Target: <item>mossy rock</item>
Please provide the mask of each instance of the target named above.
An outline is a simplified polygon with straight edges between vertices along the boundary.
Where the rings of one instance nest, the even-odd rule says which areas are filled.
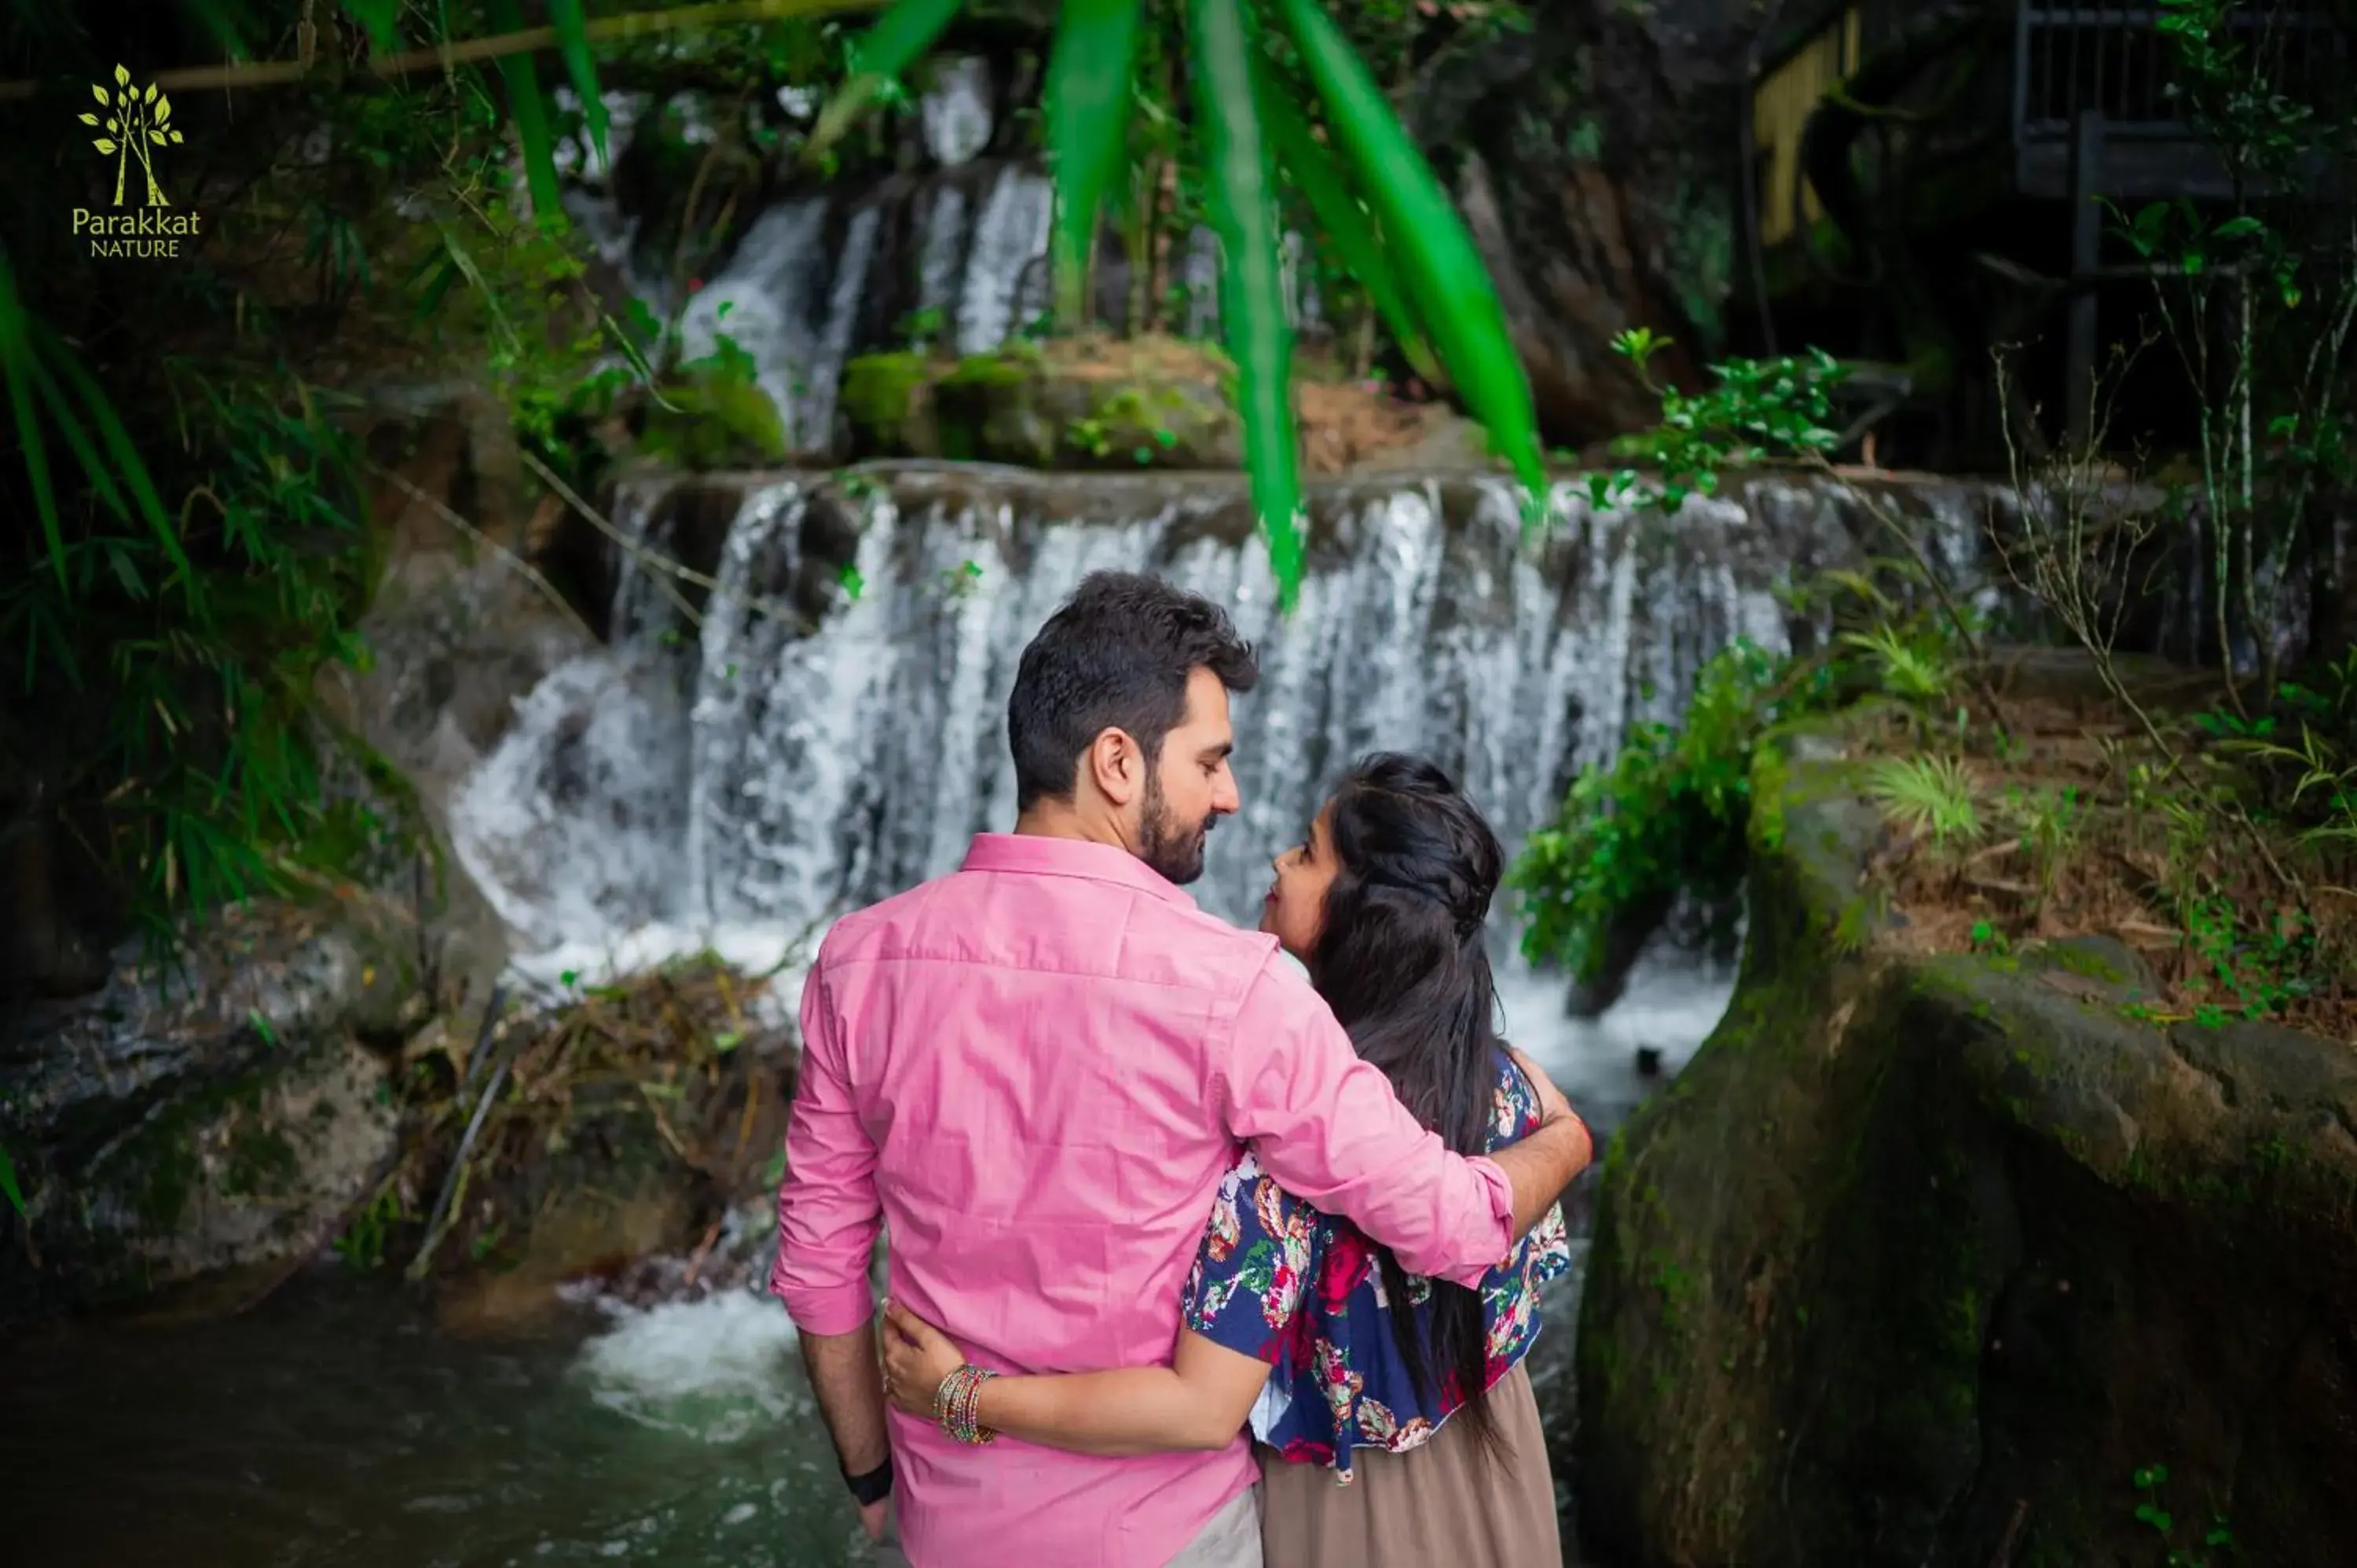
[[[934,415],[934,382],[940,369],[937,362],[913,352],[892,352],[854,357],[845,367],[837,399],[838,417],[849,432],[853,455],[858,457],[896,456],[939,456],[941,447]]]
[[[0,1042],[0,1144],[13,1158],[29,1211],[16,1232],[29,1244],[0,1243],[0,1328],[57,1313],[119,1304],[213,1276],[293,1267],[319,1250],[386,1172],[399,1144],[389,1065],[361,1041],[395,1041],[422,1020],[417,932],[397,908],[358,897],[339,906],[262,902],[219,913],[189,940],[172,983],[142,976],[124,952],[103,991],[27,1013]]]
[[[662,403],[650,403],[637,441],[644,455],[671,466],[694,470],[756,468],[783,465],[791,456],[786,424],[771,397],[758,385],[737,375],[691,375],[662,389]]]
[[[865,356],[848,364],[838,404],[855,457],[903,456],[990,462],[1051,470],[1232,469],[1242,467],[1241,428],[1228,396],[1226,364],[1214,353],[1180,345],[1099,343],[1047,349],[1025,343],[952,361],[903,354]]]
[[[1858,878],[1878,826],[1835,733],[1823,728],[1769,747],[1755,775],[1755,830],[1750,914],[1741,979],[1726,1017],[1674,1085],[1631,1121],[1608,1153],[1578,1327],[1576,1487],[1584,1549],[1620,1564],[1979,1568],[1991,1561],[2104,1563],[2158,1560],[2131,1475],[2158,1462],[2170,1472],[2161,1498],[2186,1549],[2223,1512],[2247,1562],[2357,1563],[2357,1519],[2342,1504],[2357,1446],[2346,1412],[2357,1369],[2357,1050],[2264,1024],[2210,1028],[2145,1021],[2151,975],[2126,948],[2089,939],[2028,949],[2012,959],[1911,953],[1892,940]]]

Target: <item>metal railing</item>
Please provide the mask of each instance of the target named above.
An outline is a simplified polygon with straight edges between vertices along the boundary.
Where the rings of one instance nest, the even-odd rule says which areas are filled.
[[[2159,4],[2072,5],[2046,0],[2020,0],[2016,17],[2014,119],[2018,143],[2066,137],[2075,118],[2089,112],[2102,116],[2109,134],[2174,135],[2183,133],[2175,49],[2160,27],[2165,11]],[[2346,34],[2324,14],[2287,6],[2236,7],[2229,23],[2255,73],[2273,91],[2307,103],[2345,81]]]

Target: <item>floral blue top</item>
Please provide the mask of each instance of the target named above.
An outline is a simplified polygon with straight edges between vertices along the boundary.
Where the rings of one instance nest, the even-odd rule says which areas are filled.
[[[1451,1370],[1433,1365],[1436,1398],[1421,1398],[1396,1346],[1376,1250],[1350,1222],[1322,1214],[1283,1190],[1248,1155],[1223,1178],[1203,1245],[1185,1289],[1186,1326],[1231,1349],[1267,1360],[1273,1370],[1251,1419],[1254,1434],[1289,1462],[1327,1464],[1343,1485],[1352,1480],[1351,1453],[1362,1446],[1402,1452],[1423,1444],[1463,1404]],[[1520,1363],[1538,1336],[1538,1289],[1566,1273],[1571,1258],[1560,1208],[1551,1208],[1480,1286],[1488,1328],[1488,1382],[1491,1385]],[[1487,1147],[1493,1151],[1527,1134],[1541,1120],[1537,1097],[1523,1075],[1502,1053]],[[1431,1283],[1410,1274],[1408,1299],[1429,1346]]]

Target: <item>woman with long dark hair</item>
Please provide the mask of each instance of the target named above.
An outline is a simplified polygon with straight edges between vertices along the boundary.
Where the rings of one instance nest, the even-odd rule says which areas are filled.
[[[1247,1422],[1263,1446],[1265,1557],[1271,1568],[1373,1568],[1453,1559],[1477,1568],[1554,1568],[1561,1562],[1553,1486],[1524,1358],[1538,1331],[1538,1290],[1568,1268],[1561,1214],[1552,1211],[1476,1289],[1407,1274],[1387,1250],[1280,1189],[1246,1155],[1223,1181],[1183,1304],[1183,1327],[1171,1366],[1037,1377],[979,1377],[946,1337],[896,1305],[888,1307],[887,1389],[900,1408],[977,1436],[992,1434],[1099,1455],[1225,1445]],[[1423,759],[1386,753],[1362,761],[1341,783],[1300,844],[1278,856],[1260,925],[1301,961],[1362,1057],[1385,1071],[1402,1101],[1458,1153],[1491,1153],[1537,1127],[1553,1088],[1494,1035],[1495,993],[1482,929],[1504,864],[1501,845],[1481,815],[1441,769]]]

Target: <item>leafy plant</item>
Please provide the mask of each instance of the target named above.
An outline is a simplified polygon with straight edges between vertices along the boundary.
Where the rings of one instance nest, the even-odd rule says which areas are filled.
[[[2047,790],[2015,787],[2005,797],[2001,813],[2017,832],[2019,850],[2029,862],[2042,897],[2052,895],[2062,862],[2079,840],[2084,822],[2084,804],[2075,788]]]
[[[1456,209],[1342,28],[1315,0],[1187,0],[1183,13],[1204,206],[1222,254],[1222,316],[1243,432],[1251,494],[1270,549],[1282,604],[1293,604],[1302,571],[1299,479],[1290,392],[1293,350],[1281,249],[1280,191],[1272,155],[1296,156],[1317,144],[1288,102],[1277,59],[1281,49],[1325,118],[1326,143],[1339,156],[1294,165],[1314,209],[1344,231],[1343,251],[1372,270],[1371,293],[1386,301],[1404,344],[1431,343],[1435,359],[1524,483],[1534,521],[1547,492],[1530,393],[1486,269]],[[1056,298],[1067,324],[1078,322],[1088,259],[1128,143],[1146,0],[1065,0],[1049,68],[1045,135],[1059,189],[1053,241]],[[808,149],[820,154],[928,49],[957,11],[959,0],[898,0],[857,48],[858,72],[823,113]]]
[[[1887,622],[1865,631],[1843,633],[1839,643],[1867,655],[1872,660],[1884,693],[1910,703],[1933,702],[1947,696],[1956,680],[1949,654],[1935,638],[1910,636]]]
[[[1640,505],[1674,512],[1692,495],[1715,493],[1722,470],[1753,465],[1768,457],[1830,454],[1838,437],[1831,427],[1833,393],[1846,376],[1846,369],[1822,350],[1764,360],[1732,359],[1710,367],[1715,385],[1698,395],[1652,382],[1649,362],[1673,340],[1639,328],[1620,334],[1613,345],[1661,398],[1663,416],[1658,427],[1615,443],[1617,454],[1652,472],[1652,478],[1634,467],[1587,477],[1590,499],[1598,508]]]
[[[1871,767],[1867,792],[1892,822],[1917,837],[1930,840],[1936,851],[1944,854],[1975,843],[1982,836],[1983,829],[1973,779],[1959,759],[1950,757],[1882,757]]]
[[[2131,1486],[2140,1499],[2134,1510],[2136,1520],[2149,1527],[2165,1545],[2165,1568],[2214,1568],[2220,1553],[2233,1554],[2235,1544],[2225,1515],[2214,1513],[2212,1525],[2202,1532],[2198,1550],[2177,1545],[2178,1522],[2163,1503],[2161,1489],[2169,1478],[2164,1465],[2156,1464],[2137,1469],[2131,1477]]]
[[[1534,961],[1561,961],[1581,979],[1594,979],[1604,965],[1608,935],[1622,913],[1690,891],[1708,901],[1732,893],[1746,865],[1754,749],[1770,726],[1825,703],[1834,687],[1823,665],[1799,669],[1747,640],[1738,640],[1704,665],[1681,726],[1636,725],[1610,763],[1584,768],[1569,789],[1557,823],[1532,834],[1508,881],[1523,896],[1523,952]]]

